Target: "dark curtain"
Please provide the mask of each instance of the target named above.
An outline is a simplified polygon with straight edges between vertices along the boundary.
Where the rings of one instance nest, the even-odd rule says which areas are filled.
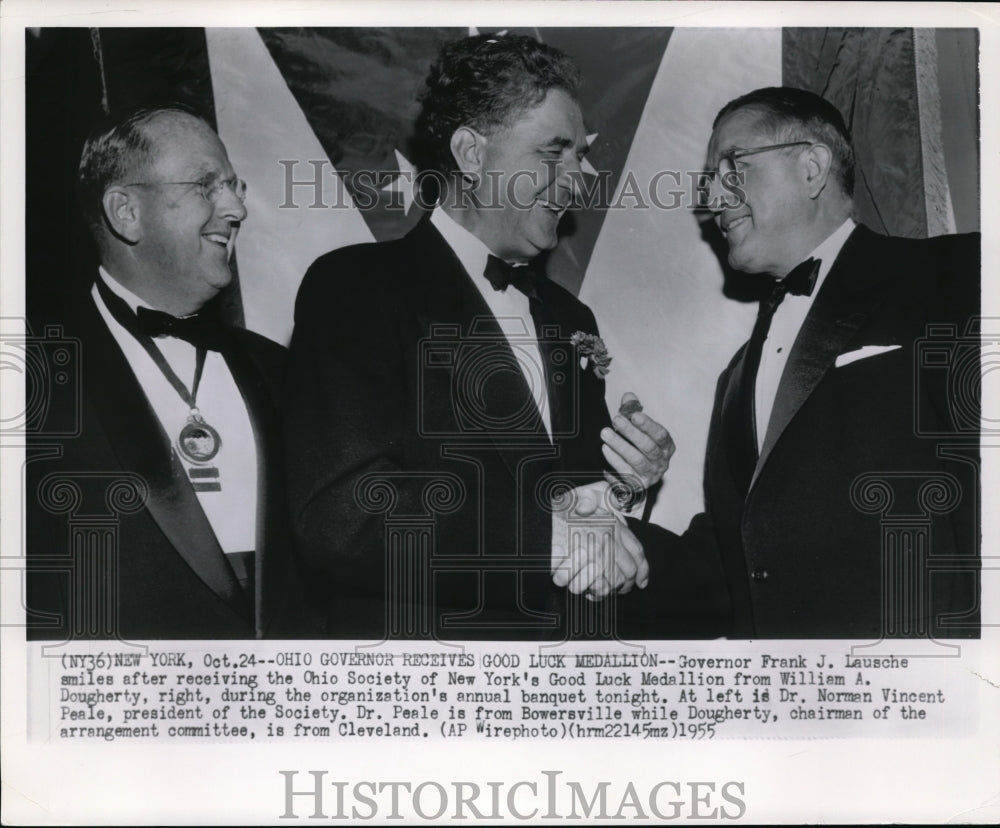
[[[926,237],[928,230],[917,83],[916,54],[913,29],[820,28],[783,30],[783,83],[819,93],[839,108],[851,130],[857,158],[855,212],[858,219],[882,233],[910,237]],[[939,29],[933,35],[938,65],[932,67],[940,92],[940,137],[958,232],[978,231],[978,85],[976,77],[978,34],[974,29]]]

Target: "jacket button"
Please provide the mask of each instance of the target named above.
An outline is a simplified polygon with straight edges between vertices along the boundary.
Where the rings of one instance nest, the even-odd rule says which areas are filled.
[[[752,579],[757,582],[762,582],[768,579],[770,573],[765,569],[757,569],[752,572]]]

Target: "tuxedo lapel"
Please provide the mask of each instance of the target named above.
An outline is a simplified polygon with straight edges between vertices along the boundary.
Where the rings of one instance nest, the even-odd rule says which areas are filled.
[[[865,227],[859,226],[844,244],[795,340],[780,381],[767,431],[751,485],[755,482],[781,435],[843,351],[875,309],[881,305],[887,294],[886,287],[890,282],[872,250],[879,238]]]
[[[740,468],[740,458],[746,454],[745,442],[748,428],[745,419],[745,410],[741,391],[745,360],[748,346],[744,345],[733,360],[727,370],[726,383],[721,406],[721,418],[723,438],[726,453],[730,467],[734,469]]]
[[[183,468],[170,447],[170,443],[128,363],[89,296],[86,296],[81,321],[84,387],[97,415],[106,438],[123,469],[138,474],[147,482],[149,490],[146,509],[177,552],[200,578],[239,614],[249,617],[248,602],[217,540]]]
[[[282,456],[276,445],[278,438],[277,414],[261,373],[231,330],[227,336],[222,354],[246,405],[254,434],[258,471],[254,592],[253,596],[255,629],[258,638],[263,637],[268,619],[274,618],[287,574],[285,565],[286,556],[278,553],[281,539],[290,537],[290,529],[287,525],[284,486],[281,464],[271,460]]]
[[[551,425],[554,443],[577,436],[581,427],[581,389],[585,377],[579,364],[576,352],[570,342],[574,326],[564,307],[562,298],[551,282],[540,274],[535,281],[541,304],[542,331],[536,331],[539,342],[539,353],[544,362],[544,367]],[[572,380],[568,375],[570,371],[576,373]],[[584,333],[596,333],[588,330]]]
[[[492,441],[515,481],[524,457],[523,447],[517,443],[536,444],[547,437],[541,417],[515,355],[492,312],[459,260],[429,220],[425,219],[407,236],[412,259],[418,268],[420,295],[413,298],[421,309],[420,320],[425,335],[432,335],[435,325],[457,325],[454,342],[465,349],[463,359],[477,359],[476,370],[451,375],[455,381],[444,404],[450,407],[460,429],[463,405],[471,411],[474,419],[492,426],[483,429],[484,438]],[[474,383],[488,380],[490,394],[479,397]],[[465,436],[474,437],[477,423],[472,422]],[[477,350],[478,342],[484,347],[481,356]],[[425,398],[425,403],[442,404]],[[425,386],[420,392],[427,394],[429,389]]]

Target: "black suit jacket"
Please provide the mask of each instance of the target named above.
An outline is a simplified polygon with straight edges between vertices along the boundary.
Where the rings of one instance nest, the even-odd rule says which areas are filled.
[[[36,335],[61,331],[80,361],[68,365],[72,394],[63,394],[62,412],[29,441],[27,472],[28,635],[35,638],[94,638],[151,639],[289,637],[312,633],[296,606],[296,581],[291,561],[287,506],[281,463],[277,406],[285,348],[247,330],[228,328],[222,353],[247,405],[255,435],[259,470],[257,528],[252,596],[241,587],[216,538],[184,470],[130,367],[88,294],[72,313],[34,324]],[[52,389],[36,388],[44,396]]]
[[[575,331],[598,332],[590,309],[557,285],[543,278],[538,291],[554,326],[543,338],[554,343],[534,375],[547,376],[555,439],[551,444],[511,348],[474,283],[428,218],[400,240],[342,248],[319,258],[307,272],[299,292],[284,403],[289,489],[298,548],[317,603],[329,613],[331,635],[350,637],[536,638],[560,635],[565,621],[562,593],[550,584],[551,516],[545,504],[557,477],[573,485],[600,479],[604,467],[599,432],[609,421],[602,379],[582,367],[567,338]]]
[[[913,240],[883,237],[860,225],[847,240],[814,302],[789,355],[749,492],[745,496],[735,481],[725,429],[746,347],[737,353],[718,381],[705,468],[706,513],[695,517],[680,544],[670,542],[670,575],[717,604],[719,593],[728,594],[731,615],[727,635],[749,638],[877,638],[888,636],[978,637],[978,460],[979,333],[968,326],[979,311],[979,235]],[[868,345],[900,347],[837,366],[837,358]],[[695,575],[693,583],[680,571],[687,565]],[[720,588],[720,563],[727,589]]]

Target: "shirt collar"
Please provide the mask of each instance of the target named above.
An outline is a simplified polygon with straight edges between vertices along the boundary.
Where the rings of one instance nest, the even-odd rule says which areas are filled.
[[[430,220],[446,241],[471,277],[478,282],[480,280],[492,290],[492,287],[483,275],[490,255],[495,255],[479,238],[456,222],[439,204],[434,208]]]
[[[99,276],[110,290],[117,296],[125,302],[134,314],[139,307],[146,308],[152,310],[159,310],[135,294],[110,275],[103,265],[99,265]],[[187,316],[193,316],[197,314],[190,314]]]
[[[807,258],[816,258],[821,260],[821,264],[812,296],[816,295],[845,243],[857,225],[850,216],[844,223],[822,242]]]
[[[141,299],[109,274],[103,266],[99,266],[99,276],[110,290],[127,304],[134,314],[138,307],[143,307],[153,309],[148,303]]]

